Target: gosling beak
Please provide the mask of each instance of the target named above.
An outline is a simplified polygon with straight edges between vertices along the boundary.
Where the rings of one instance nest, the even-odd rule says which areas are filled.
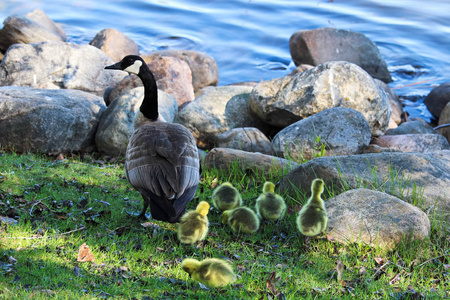
[[[104,69],[122,70],[121,65],[120,67],[121,63],[122,62],[117,62],[117,63],[110,65],[105,66]]]

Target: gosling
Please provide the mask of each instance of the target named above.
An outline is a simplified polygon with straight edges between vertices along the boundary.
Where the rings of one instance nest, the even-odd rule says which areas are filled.
[[[284,199],[279,195],[274,192],[275,184],[269,181],[264,183],[263,189],[263,193],[257,198],[255,207],[257,212],[261,217],[263,219],[271,221],[276,221],[282,218],[286,210],[286,205]]]
[[[228,224],[232,229],[236,233],[254,233],[259,229],[260,221],[258,217],[253,210],[247,207],[240,207],[233,209],[224,211],[222,215],[221,220],[223,224]]]
[[[187,258],[181,262],[181,268],[191,276],[191,278],[211,288],[222,287],[228,284],[232,283],[236,281],[236,276],[230,264],[224,260],[212,258],[208,259],[205,259],[201,262],[195,259]]]
[[[240,194],[236,188],[229,182],[225,182],[219,186],[213,191],[212,198],[213,203],[216,208],[221,212],[228,210],[233,209],[242,205],[242,198]]]
[[[195,211],[189,211],[182,216],[180,222],[178,226],[178,237],[181,243],[188,244],[192,244],[205,238],[208,232],[208,228],[209,224],[207,216],[210,206],[206,201],[201,201],[198,205]]]
[[[327,228],[328,218],[323,200],[322,201],[321,195],[324,190],[324,181],[321,179],[315,179],[312,183],[311,190],[312,194],[308,201],[299,212],[297,220],[297,225],[300,232],[304,235],[308,237],[312,237],[317,235],[321,233],[325,233]]]

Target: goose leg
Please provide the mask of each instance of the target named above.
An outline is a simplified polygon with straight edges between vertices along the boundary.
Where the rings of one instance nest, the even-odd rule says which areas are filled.
[[[142,194],[143,198],[143,209],[140,214],[139,214],[137,218],[144,220],[147,220],[146,215],[146,211],[149,205],[150,201],[151,200],[147,197],[143,195]]]

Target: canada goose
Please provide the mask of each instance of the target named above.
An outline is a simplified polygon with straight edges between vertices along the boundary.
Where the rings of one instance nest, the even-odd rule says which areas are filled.
[[[240,207],[233,209],[224,211],[221,218],[222,223],[230,225],[230,226],[235,233],[252,233],[256,232],[259,228],[260,223],[259,219],[253,210],[247,207]]]
[[[177,222],[185,210],[186,204],[193,199],[199,183],[199,165],[198,152],[195,140],[191,132],[179,124],[164,122],[158,112],[158,95],[156,82],[152,73],[147,65],[141,57],[134,55],[128,55],[119,62],[105,67],[105,69],[120,70],[135,74],[142,80],[144,87],[144,97],[140,109],[136,115],[134,125],[135,130],[131,137],[127,146],[125,168],[126,176],[131,185],[140,192],[144,200],[144,205],[139,217],[144,218],[148,206],[150,205],[152,217],[157,220],[172,222]]]
[[[258,214],[264,219],[272,221],[275,221],[281,218],[284,214],[286,209],[286,205],[284,199],[279,195],[274,192],[275,184],[269,181],[264,183],[263,189],[263,193],[257,198],[255,207]]]
[[[310,237],[318,235],[322,232],[326,232],[327,227],[328,219],[324,203],[320,196],[324,190],[324,183],[322,179],[315,179],[312,183],[311,190],[312,194],[306,203],[299,212],[297,220],[297,225],[300,232],[304,235]]]
[[[224,260],[212,258],[208,259],[205,259],[201,262],[195,259],[187,258],[181,262],[181,268],[191,276],[195,280],[211,288],[216,287],[221,287],[233,282],[236,281],[236,276],[230,264]]]
[[[202,240],[206,237],[208,230],[208,224],[209,224],[207,216],[210,206],[206,201],[201,201],[198,205],[195,211],[189,211],[181,217],[180,222],[178,226],[178,237],[181,243],[190,244]]]
[[[221,212],[238,207],[242,205],[242,198],[240,194],[236,188],[229,182],[225,182],[217,187],[213,192],[212,196],[212,200],[215,207]]]

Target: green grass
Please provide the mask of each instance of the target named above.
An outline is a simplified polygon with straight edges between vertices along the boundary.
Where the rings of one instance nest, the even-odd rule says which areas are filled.
[[[213,209],[208,216],[211,224],[207,239],[194,246],[181,245],[176,238],[176,225],[149,220],[151,226],[145,227],[137,220],[129,216],[126,211],[139,212],[142,207],[141,196],[127,183],[121,161],[105,162],[89,156],[68,158],[61,160],[44,155],[22,154],[0,150],[0,215],[14,217],[20,221],[17,225],[0,224],[0,299],[108,299],[394,299],[440,298],[449,296],[449,225],[438,211],[431,215],[431,237],[422,241],[403,241],[391,252],[361,244],[343,245],[329,241],[325,238],[316,238],[305,242],[296,229],[295,218],[307,191],[300,191],[297,198],[285,197],[290,209],[280,223],[263,223],[257,234],[235,236],[229,228],[220,224],[220,214]],[[241,192],[246,205],[253,208],[265,180],[279,181],[284,174],[261,174],[241,171],[236,163],[229,172],[214,170],[203,172],[196,198],[187,207],[192,210],[201,199],[209,202],[214,186],[229,180]],[[207,289],[192,281],[179,265],[185,256],[200,259],[211,257],[226,259],[232,264],[238,276],[237,282],[221,289]],[[83,243],[87,243],[95,258],[95,262],[77,262],[78,249]],[[393,190],[401,198],[401,187],[387,187],[381,183],[368,188]],[[336,263],[341,260],[345,267],[340,281],[337,280]],[[327,187],[325,198],[334,196],[333,187]]]

